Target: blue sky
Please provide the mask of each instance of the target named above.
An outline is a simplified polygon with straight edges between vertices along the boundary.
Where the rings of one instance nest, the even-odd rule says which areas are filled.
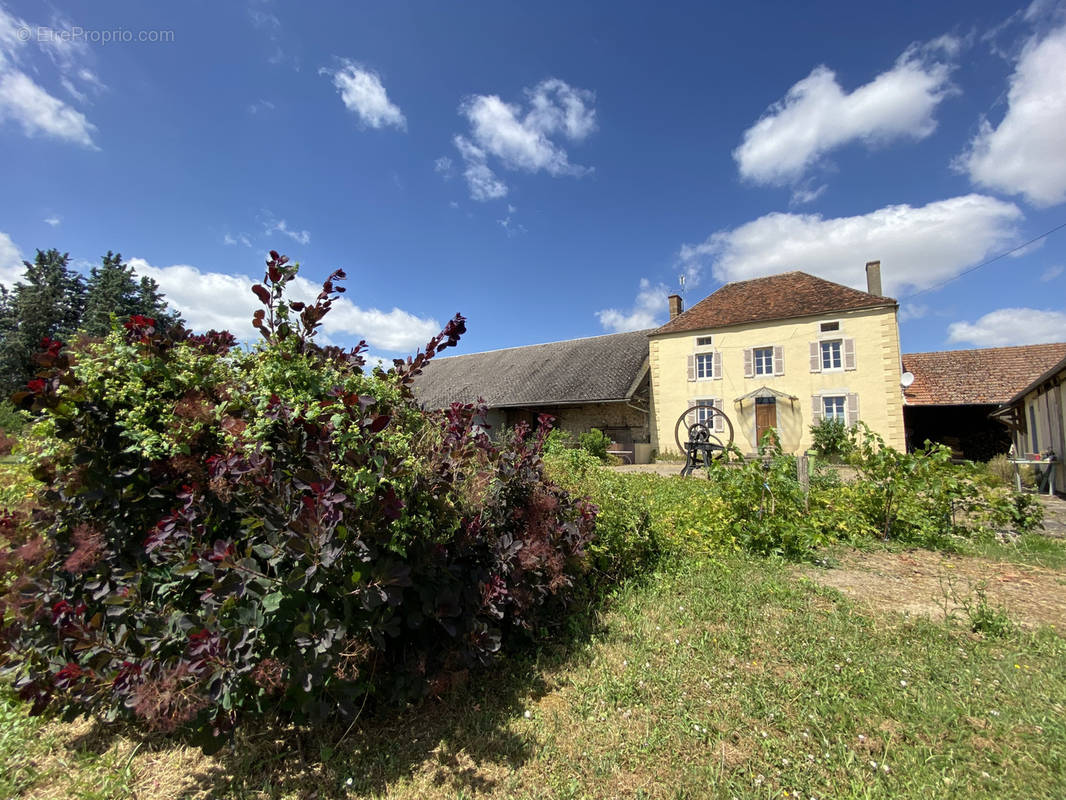
[[[339,266],[349,272],[348,292],[326,332],[338,344],[367,339],[375,355],[410,353],[457,310],[469,317],[465,352],[645,327],[665,320],[665,297],[685,274],[688,306],[726,282],[797,268],[864,289],[864,262],[880,258],[887,292],[900,299],[904,351],[1066,340],[1066,229],[992,265],[961,273],[1066,221],[1066,8],[1060,3],[793,4],[503,3],[286,3],[276,0],[159,4],[140,1],[0,2],[0,142],[7,188],[0,199],[0,281],[11,283],[36,247],[68,250],[83,270],[112,248],[155,279],[195,327],[226,326],[246,336],[264,252],[272,247],[305,264],[301,292]]]

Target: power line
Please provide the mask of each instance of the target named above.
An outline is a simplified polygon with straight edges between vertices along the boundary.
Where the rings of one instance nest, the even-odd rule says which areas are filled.
[[[909,294],[899,299],[908,300],[925,293],[936,290],[962,277],[1027,247],[1061,229],[1066,228],[1066,222],[1064,222],[1037,236],[1032,239],[968,269],[938,284]]]

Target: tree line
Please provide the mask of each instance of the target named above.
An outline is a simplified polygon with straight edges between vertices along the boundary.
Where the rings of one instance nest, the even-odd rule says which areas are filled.
[[[155,318],[161,327],[184,323],[179,314],[169,307],[155,280],[148,276],[138,276],[133,268],[124,262],[120,253],[109,251],[91,271],[87,279],[71,267],[69,254],[50,249],[37,251],[34,262],[24,261],[24,275],[12,288],[0,284],[0,399],[4,399],[24,385],[35,373],[34,356],[44,338],[67,340],[79,332],[92,336],[105,336],[111,329],[113,317],[121,323],[132,315],[138,314]]]

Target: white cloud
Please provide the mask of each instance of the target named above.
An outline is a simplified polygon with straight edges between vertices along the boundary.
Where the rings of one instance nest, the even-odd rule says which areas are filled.
[[[248,112],[254,115],[265,112],[274,110],[276,107],[274,103],[267,100],[262,99],[252,103],[247,108]]]
[[[1010,80],[1007,113],[995,128],[987,119],[981,121],[980,129],[967,150],[954,164],[957,168],[966,172],[976,184],[1011,194],[1022,194],[1033,206],[1046,207],[1066,202],[1066,147],[1063,142],[1063,132],[1066,127],[1066,26],[1054,30],[1042,38],[1035,36],[1025,45]]]
[[[916,319],[920,319],[926,317],[930,311],[930,307],[927,305],[908,302],[902,304],[899,313],[899,321],[904,322]]]
[[[0,120],[10,119],[18,123],[28,137],[43,135],[65,140],[96,150],[91,133],[97,129],[83,114],[47,92],[21,71],[13,70],[0,75]]]
[[[464,100],[458,111],[469,123],[469,134],[455,136],[453,140],[466,166],[464,171],[473,199],[484,200],[499,198],[507,195],[507,187],[488,164],[491,157],[506,169],[535,173],[542,171],[554,176],[587,174],[590,168],[570,163],[567,153],[558,140],[580,142],[597,130],[593,92],[573,87],[560,79],[550,78],[543,81],[532,89],[525,89],[526,106],[506,103],[498,95],[475,95]]]
[[[1049,282],[1059,277],[1064,271],[1064,267],[1061,265],[1054,265],[1046,268],[1040,276],[1040,282]]]
[[[72,77],[84,79],[83,73],[92,76],[91,87],[104,88],[95,74],[78,64],[88,54],[88,47],[85,42],[57,34],[70,31],[70,24],[58,19],[53,25],[54,30],[45,29],[16,17],[0,6],[0,121],[10,120],[18,124],[27,137],[45,136],[67,141],[92,149],[98,149],[93,141],[94,125],[80,112],[51,94],[19,67],[23,63],[26,42],[35,40],[60,72],[60,82],[80,103],[85,101],[87,95],[73,84]],[[39,35],[43,30],[53,35]],[[39,71],[33,66],[30,71]]]
[[[61,224],[61,219],[57,216],[51,216],[44,219],[42,221],[52,227],[56,227]]]
[[[343,66],[335,70],[321,68],[318,74],[330,76],[341,97],[345,106],[359,117],[364,124],[376,129],[391,125],[402,130],[406,130],[406,119],[400,108],[391,102],[378,74],[374,71],[363,67],[348,59],[342,59]]]
[[[290,230],[285,219],[266,222],[264,225],[264,230],[267,235],[274,233],[281,233],[291,238],[299,244],[304,245],[309,244],[311,237],[310,231],[304,230]]]
[[[973,323],[962,321],[952,323],[948,329],[949,341],[953,343],[967,343],[979,346],[1004,346],[1066,341],[1066,312],[1025,308],[1004,308],[987,313]]]
[[[891,295],[907,287],[926,289],[953,277],[1015,239],[1017,222],[1024,216],[1015,205],[987,196],[972,194],[914,207],[907,205],[889,206],[864,215],[827,219],[819,215],[772,213],[733,229],[714,233],[703,244],[682,246],[680,254],[681,263],[690,269],[710,263],[714,277],[722,281],[737,281],[796,269],[865,290],[864,262],[881,259],[884,290]]]
[[[451,178],[453,174],[453,162],[451,158],[447,156],[443,156],[436,159],[434,163],[434,170],[443,176],[446,180]]]
[[[639,330],[658,326],[661,315],[667,310],[669,290],[662,284],[652,285],[648,279],[641,278],[639,288],[632,310],[626,311],[612,308],[599,311],[596,315],[605,330],[616,332]]]
[[[21,278],[24,271],[23,256],[8,234],[0,231],[0,282],[10,290]]]
[[[797,180],[822,156],[834,149],[855,141],[861,141],[869,147],[904,138],[921,139],[931,134],[936,126],[934,113],[938,105],[952,90],[949,80],[951,67],[936,58],[937,50],[950,58],[958,51],[958,41],[949,36],[924,46],[911,46],[901,55],[892,68],[849,93],[845,92],[833,71],[824,65],[816,67],[809,75],[792,86],[783,99],[771,105],[762,118],[744,133],[742,142],[733,153],[742,177],[757,183],[783,185]]]
[[[252,247],[252,243],[249,237],[245,234],[241,233],[234,236],[228,233],[224,234],[224,244],[228,246],[232,246],[240,244],[246,247]]]
[[[131,258],[128,262],[138,274],[151,277],[157,281],[168,302],[182,313],[191,329],[201,331],[213,328],[229,330],[243,340],[254,341],[259,337],[251,324],[252,313],[262,306],[250,290],[255,281],[246,275],[202,271],[190,265],[155,267],[142,258]],[[436,320],[418,317],[398,308],[387,311],[360,308],[343,295],[336,301],[323,323],[323,333],[329,337],[346,336],[367,341],[371,347],[389,352],[407,352],[421,346],[442,329]],[[290,299],[313,302],[322,286],[299,276],[291,283]]]
[[[808,204],[819,198],[828,188],[828,184],[824,184],[814,187],[812,182],[808,181],[794,188],[790,200],[790,206],[795,206]]]

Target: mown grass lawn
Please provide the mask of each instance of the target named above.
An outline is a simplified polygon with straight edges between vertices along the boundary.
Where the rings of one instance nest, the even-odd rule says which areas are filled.
[[[491,675],[477,675],[445,696],[408,709],[367,714],[351,731],[243,731],[232,749],[212,759],[178,743],[137,739],[126,730],[27,720],[21,707],[6,699],[0,712],[0,797],[160,797],[616,798],[851,798],[1054,798],[1066,796],[1066,641],[1050,632],[1017,630],[1003,638],[984,638],[958,625],[865,610],[801,577],[789,564],[738,555],[665,569],[619,591],[604,612],[575,631],[569,643],[545,642],[536,654],[501,662]]]

